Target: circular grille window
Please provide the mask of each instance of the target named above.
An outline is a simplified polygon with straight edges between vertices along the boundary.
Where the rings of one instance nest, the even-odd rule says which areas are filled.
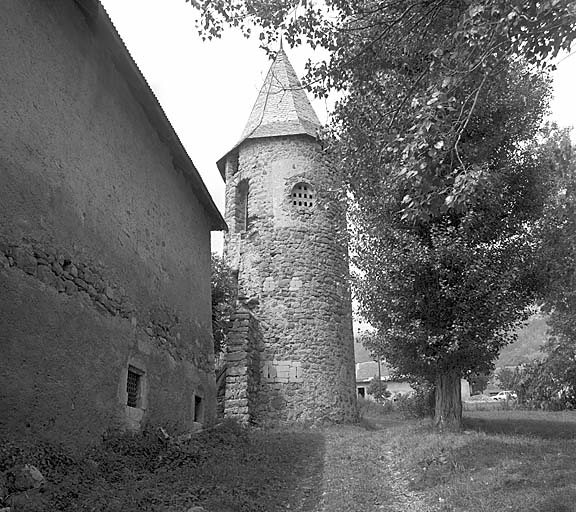
[[[298,183],[293,187],[291,195],[291,199],[293,207],[305,207],[310,208],[313,206],[315,198],[313,189],[309,184],[305,183]]]

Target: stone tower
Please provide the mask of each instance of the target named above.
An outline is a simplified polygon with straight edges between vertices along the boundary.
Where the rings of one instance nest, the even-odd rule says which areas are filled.
[[[348,421],[356,418],[354,358],[345,212],[345,198],[339,173],[325,159],[317,135],[320,123],[284,51],[280,49],[268,73],[238,144],[217,163],[226,181],[226,219],[229,229],[225,242],[225,259],[238,274],[239,305],[228,347],[225,414],[261,424],[300,421]]]

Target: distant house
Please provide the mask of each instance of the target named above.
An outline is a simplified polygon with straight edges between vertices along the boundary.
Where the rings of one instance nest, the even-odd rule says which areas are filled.
[[[392,399],[401,394],[404,395],[412,393],[414,391],[408,382],[403,381],[393,378],[390,368],[387,364],[382,362],[369,361],[367,362],[356,363],[356,388],[357,396],[367,399],[374,399],[367,391],[372,381],[380,375],[381,381],[386,383],[388,391],[390,391]],[[467,400],[470,396],[470,387],[468,381],[461,379],[461,392],[462,400]],[[379,364],[380,366],[380,374],[379,371]]]
[[[14,433],[39,436],[76,445],[90,444],[110,428],[140,429],[147,421],[185,430],[214,420],[216,396],[211,325],[210,272],[210,231],[225,229],[225,223],[194,166],[157,101],[100,4],[94,0],[6,0],[0,3],[0,91],[0,325],[0,435]]]
[[[392,378],[390,367],[385,363],[381,362],[379,372],[379,363],[374,361],[356,363],[356,384],[357,396],[372,400],[372,396],[368,393],[368,389],[373,379],[377,380],[380,374],[381,381],[386,383],[388,391],[391,391],[391,399],[400,394],[408,394],[414,392],[409,383]]]

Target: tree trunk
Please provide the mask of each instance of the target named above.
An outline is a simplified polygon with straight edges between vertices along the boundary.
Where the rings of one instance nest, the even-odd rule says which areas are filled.
[[[435,405],[434,425],[440,430],[460,430],[462,427],[462,411],[461,392],[460,375],[455,372],[450,372],[436,375]]]

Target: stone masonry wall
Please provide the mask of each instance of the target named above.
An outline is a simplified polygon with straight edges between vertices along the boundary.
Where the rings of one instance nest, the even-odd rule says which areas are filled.
[[[228,336],[228,342],[226,358],[227,371],[226,378],[226,390],[224,415],[238,420],[243,423],[251,422],[257,409],[258,390],[260,379],[260,367],[258,347],[261,341],[258,323],[250,312],[245,308],[241,308],[231,317],[232,327]]]
[[[186,429],[193,424],[197,397],[202,397],[206,423],[214,421],[215,397],[210,301],[210,220],[185,174],[176,167],[169,145],[160,135],[86,15],[70,0],[7,0],[0,3],[0,48],[0,267],[0,435],[15,434],[43,436],[77,446],[92,443],[111,427],[139,428],[148,421]],[[137,407],[127,407],[126,379],[129,366],[140,372],[142,396]]]
[[[239,150],[237,171],[231,154],[227,168],[227,189],[226,202],[227,220],[231,228],[226,238],[226,258],[232,267],[238,270],[240,293],[248,303],[262,333],[262,340],[257,343],[260,376],[256,404],[252,417],[258,423],[273,423],[292,421],[347,421],[356,418],[353,342],[347,252],[347,238],[341,182],[334,169],[326,165],[318,144],[305,135],[244,141]],[[235,211],[235,186],[245,179],[249,183],[247,231],[236,231],[231,218]],[[291,191],[299,183],[312,187],[315,200],[312,208],[292,204]]]

